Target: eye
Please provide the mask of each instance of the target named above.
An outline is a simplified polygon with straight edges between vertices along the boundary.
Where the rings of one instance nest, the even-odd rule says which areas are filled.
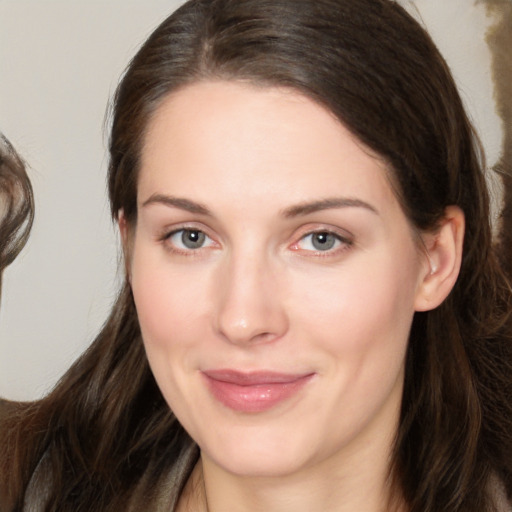
[[[317,252],[333,252],[346,246],[349,246],[353,243],[345,237],[329,231],[317,231],[306,234],[291,248],[298,250]]]
[[[214,241],[202,231],[197,229],[184,228],[175,231],[171,233],[166,237],[168,242],[176,249],[184,251],[196,250],[213,245]]]

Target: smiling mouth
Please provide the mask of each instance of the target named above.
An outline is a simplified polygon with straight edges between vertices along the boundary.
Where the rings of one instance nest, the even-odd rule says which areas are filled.
[[[211,370],[202,372],[208,388],[214,398],[227,407],[238,412],[254,413],[266,411],[289,399],[298,393],[313,377],[314,373],[300,374],[288,374],[265,371],[243,372],[227,369]]]

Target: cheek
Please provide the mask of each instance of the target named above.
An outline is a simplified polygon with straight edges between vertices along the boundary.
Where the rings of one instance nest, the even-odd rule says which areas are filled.
[[[152,343],[165,344],[185,325],[194,323],[193,312],[199,310],[200,305],[204,300],[203,280],[201,276],[193,273],[188,269],[169,265],[165,251],[161,249],[147,248],[147,242],[142,241],[139,245],[135,244],[131,264],[131,284],[140,325],[146,340]]]
[[[309,289],[302,302],[309,305],[308,314],[304,309],[301,316],[306,319],[302,325],[317,349],[328,355],[324,369],[330,391],[321,407],[323,414],[335,424],[339,424],[338,432],[355,433],[379,413],[390,400],[400,401],[403,378],[403,367],[414,309],[415,270],[382,258],[379,264],[374,261],[352,266],[337,273],[336,279],[326,279],[321,285]],[[339,414],[340,409],[344,412],[341,420]]]
[[[324,348],[335,356],[341,365],[347,356],[363,359],[374,358],[377,365],[379,360],[391,361],[402,360],[407,341],[414,310],[414,301],[416,282],[416,265],[405,260],[394,262],[392,258],[382,254],[380,258],[361,258],[354,264],[330,273],[312,283],[305,277],[301,284],[300,305],[296,301],[297,316],[307,322],[309,331],[316,333]]]
[[[200,343],[204,335],[204,323],[199,320],[205,315],[204,306],[207,302],[203,284],[204,280],[200,276],[182,268],[173,268],[165,262],[165,253],[147,250],[143,247],[135,247],[131,268],[131,279],[132,289],[143,340],[149,362],[156,379],[165,395],[169,394],[169,383],[180,380],[182,373],[193,367],[190,348]]]
[[[148,269],[134,274],[132,281],[132,287],[139,320],[145,341],[158,344],[167,344],[173,332],[179,329],[188,316],[187,299],[186,293],[178,293],[179,283]]]
[[[198,286],[190,286],[190,276],[183,272],[170,272],[168,266],[159,266],[154,260],[151,265],[141,252],[134,261],[132,279],[132,288],[144,345],[150,368],[161,392],[169,406],[181,421],[188,425],[192,424],[189,416],[191,412],[188,404],[195,401],[201,390],[196,389],[197,383],[190,379],[197,366],[197,349],[204,338],[204,323],[199,321],[200,311],[199,299],[204,301]]]

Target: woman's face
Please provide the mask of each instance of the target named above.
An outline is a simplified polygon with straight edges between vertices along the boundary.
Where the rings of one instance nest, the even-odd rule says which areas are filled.
[[[322,463],[357,460],[362,451],[387,455],[397,426],[404,376],[404,358],[418,291],[428,269],[406,219],[388,183],[385,167],[325,109],[295,91],[258,87],[232,82],[208,82],[191,85],[169,96],[156,111],[145,137],[138,188],[138,218],[131,242],[130,277],[143,336],[152,371],[169,406],[212,464],[239,475],[285,475]]]

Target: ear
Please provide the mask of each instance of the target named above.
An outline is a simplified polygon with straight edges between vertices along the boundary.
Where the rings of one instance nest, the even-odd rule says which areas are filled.
[[[131,240],[130,229],[128,223],[124,214],[124,210],[120,209],[117,216],[117,220],[121,241],[122,246],[125,269],[126,278],[129,284],[131,282],[130,261],[130,248]]]
[[[127,242],[128,234],[128,230],[126,218],[124,214],[124,210],[120,209],[118,212],[117,217],[117,221],[120,235],[122,244],[124,249]]]
[[[426,251],[421,280],[416,294],[415,311],[426,311],[434,309],[442,303],[449,294],[453,287],[459,274],[462,257],[465,223],[464,215],[461,209],[455,206],[450,206],[445,209],[445,214],[439,226],[434,232],[423,234],[424,247]]]

